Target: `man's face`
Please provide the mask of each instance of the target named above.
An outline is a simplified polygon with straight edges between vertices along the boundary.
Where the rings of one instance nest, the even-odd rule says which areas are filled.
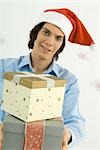
[[[52,24],[48,23],[45,23],[44,25],[38,33],[37,38],[34,42],[33,52],[34,50],[35,54],[40,55],[38,56],[42,59],[47,59],[52,60],[52,59],[54,55],[59,49],[61,46],[63,42],[64,37],[64,33],[56,26]]]

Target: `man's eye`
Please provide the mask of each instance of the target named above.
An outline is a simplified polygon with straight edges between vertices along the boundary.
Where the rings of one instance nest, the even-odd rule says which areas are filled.
[[[49,33],[47,30],[45,30],[43,31],[44,35],[47,35],[48,37]]]
[[[63,37],[57,36],[56,39],[58,41],[63,41]]]

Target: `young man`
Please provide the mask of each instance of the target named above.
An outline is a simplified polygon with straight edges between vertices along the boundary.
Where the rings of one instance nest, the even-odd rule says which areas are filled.
[[[85,134],[84,129],[85,120],[84,119],[80,114],[79,109],[79,100],[78,102],[79,94],[79,90],[78,81],[75,75],[70,72],[66,69],[63,68],[54,62],[58,59],[59,52],[60,53],[61,53],[66,45],[67,47],[67,41],[83,45],[88,45],[88,46],[94,43],[84,26],[74,13],[67,9],[63,8],[61,9],[53,9],[44,11],[42,15],[33,28],[30,33],[30,39],[28,45],[29,49],[32,49],[31,53],[27,56],[22,56],[19,58],[1,59],[0,62],[0,99],[2,102],[3,80],[3,73],[8,71],[15,72],[24,71],[38,73],[50,74],[67,80],[67,85],[65,90],[64,99],[63,110],[62,114],[64,121],[65,128],[64,130],[64,134],[62,142],[62,150],[66,150],[69,148],[68,147],[72,146],[77,143],[83,138]],[[1,146],[2,148],[3,132],[3,126],[2,122],[6,116],[6,112],[4,112],[1,108],[0,113],[0,119],[1,123],[0,130],[0,138]]]

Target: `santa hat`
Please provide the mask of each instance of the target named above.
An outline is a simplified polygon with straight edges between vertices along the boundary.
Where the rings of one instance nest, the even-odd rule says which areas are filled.
[[[87,30],[83,24],[79,19],[71,10],[65,8],[62,8],[58,9],[50,9],[46,10],[41,14],[39,19],[36,21],[36,25],[37,24],[41,22],[46,22],[51,23],[59,27],[64,33],[67,40],[72,43],[76,43],[82,45],[90,46],[90,45],[94,44],[94,42]]]

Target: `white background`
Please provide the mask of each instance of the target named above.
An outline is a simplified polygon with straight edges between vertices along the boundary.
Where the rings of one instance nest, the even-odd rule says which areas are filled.
[[[60,56],[58,63],[64,67],[69,69],[71,71],[76,74],[79,80],[80,88],[81,88],[80,101],[80,110],[83,116],[85,117],[86,121],[86,133],[87,135],[84,141],[83,141],[72,150],[99,150],[100,148],[99,144],[100,134],[99,136],[100,130],[99,131],[100,124],[99,115],[100,111],[99,110],[99,106],[100,102],[98,100],[100,96],[100,76],[100,71],[96,68],[98,67],[100,63],[99,58],[100,53],[99,51],[100,45],[99,41],[100,35],[98,34],[100,31],[99,27],[100,23],[98,14],[99,7],[97,2],[93,0],[86,0],[82,1],[74,0],[70,2],[69,0],[64,1],[64,0],[59,1],[59,2],[51,0],[41,1],[35,1],[16,0],[18,1],[12,0],[13,1],[2,0],[4,1],[0,1],[0,58],[9,57],[19,57],[17,56],[28,54],[29,52],[27,45],[29,37],[29,33],[32,28],[34,24],[34,21],[38,16],[41,11],[50,8],[54,8],[65,7],[70,9],[76,13],[76,14],[80,19],[88,30],[90,34],[93,38],[96,44],[95,48],[90,48],[86,46],[82,46],[75,44],[68,43],[67,47],[65,48],[63,52]]]

